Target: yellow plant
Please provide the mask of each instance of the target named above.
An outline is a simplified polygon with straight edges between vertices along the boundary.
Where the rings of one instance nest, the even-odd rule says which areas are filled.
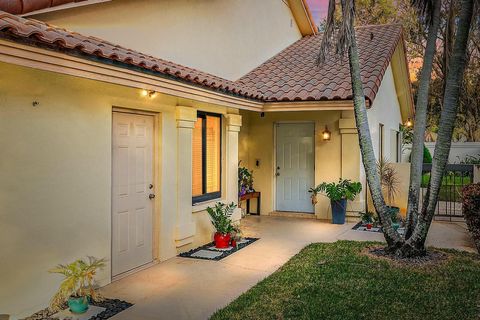
[[[94,278],[97,271],[105,266],[106,259],[99,259],[88,256],[88,263],[80,259],[66,265],[59,264],[58,266],[48,271],[51,273],[55,273],[62,274],[65,278],[62,282],[57,292],[53,297],[50,303],[50,309],[54,311],[60,310],[71,296],[89,298],[95,301],[101,301],[102,299],[101,295],[95,290],[94,283]]]

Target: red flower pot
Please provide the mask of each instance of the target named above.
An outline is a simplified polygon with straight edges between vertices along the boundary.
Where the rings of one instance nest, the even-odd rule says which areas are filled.
[[[370,230],[371,229],[373,225],[371,223],[367,223],[366,225],[366,229]]]
[[[237,243],[235,239],[234,239],[232,240],[231,241],[231,246],[235,248],[237,245]]]
[[[229,234],[222,234],[217,232],[214,236],[215,246],[217,248],[228,248],[230,243],[231,237],[231,235]]]

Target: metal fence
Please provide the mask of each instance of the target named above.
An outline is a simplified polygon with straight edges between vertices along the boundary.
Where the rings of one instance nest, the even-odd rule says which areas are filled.
[[[462,203],[461,195],[463,187],[472,183],[473,183],[474,167],[473,165],[458,164],[448,164],[444,175],[442,179],[442,183],[440,191],[434,218],[437,220],[447,220],[452,221],[459,220],[463,220]],[[423,164],[422,187],[420,203],[423,204],[423,200],[427,191],[427,187],[429,182],[432,166],[431,164]]]

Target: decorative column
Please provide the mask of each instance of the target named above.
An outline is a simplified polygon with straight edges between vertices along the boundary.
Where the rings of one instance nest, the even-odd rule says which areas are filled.
[[[238,139],[239,133],[242,123],[242,119],[241,115],[235,114],[228,114],[225,116],[226,120],[226,194],[226,202],[229,203],[233,202],[238,204]],[[237,206],[232,217],[233,221],[237,221],[241,219],[241,211]]]
[[[192,142],[193,130],[197,117],[197,113],[196,109],[190,107],[176,106],[177,137],[177,211],[175,235],[176,248],[192,243],[195,232],[195,224],[192,218]]]
[[[363,187],[362,193],[358,195],[355,201],[349,203],[348,211],[363,211],[365,206],[365,200],[364,192],[366,191],[363,182],[360,178],[361,156],[358,138],[358,132],[356,127],[355,118],[346,118],[342,113],[342,117],[339,121],[339,126],[341,137],[341,178],[346,179],[362,182]]]

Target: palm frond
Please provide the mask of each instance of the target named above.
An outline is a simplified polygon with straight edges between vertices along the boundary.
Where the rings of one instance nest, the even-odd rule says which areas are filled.
[[[431,22],[433,18],[434,10],[434,5],[441,5],[441,0],[411,0],[411,6],[416,9],[417,13],[421,17],[425,20],[426,25],[430,25]]]

